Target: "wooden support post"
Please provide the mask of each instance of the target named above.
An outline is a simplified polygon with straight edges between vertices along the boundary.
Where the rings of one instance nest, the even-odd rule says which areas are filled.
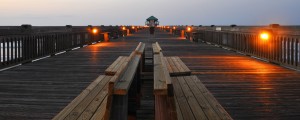
[[[130,33],[130,29],[125,30],[127,31],[127,35],[131,34]]]
[[[110,115],[110,120],[127,120],[128,116],[127,109],[128,111],[128,95],[113,95],[113,100],[112,104],[111,113],[112,113],[114,114]]]
[[[167,114],[168,116],[167,109],[167,96],[165,95],[155,95],[155,120],[168,120]]]
[[[109,42],[110,41],[109,36],[109,32],[103,32],[105,33],[101,33],[103,37],[103,41],[105,42]]]
[[[130,118],[136,118],[136,112],[138,104],[136,103],[138,103],[138,99],[137,98],[139,97],[138,94],[139,96],[138,91],[139,87],[138,80],[138,76],[137,76],[138,74],[136,73],[134,78],[131,84],[128,94],[128,106],[131,106],[129,107],[128,108],[128,114]]]
[[[181,30],[180,35],[180,37],[185,37],[185,30]]]

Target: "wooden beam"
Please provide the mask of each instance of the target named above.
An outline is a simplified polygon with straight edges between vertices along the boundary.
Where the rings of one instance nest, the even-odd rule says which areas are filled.
[[[120,78],[120,79],[115,85],[114,90],[114,94],[123,95],[128,94],[129,89],[135,75],[140,61],[141,56],[139,55],[135,55],[131,61],[129,63],[127,68],[124,72]]]

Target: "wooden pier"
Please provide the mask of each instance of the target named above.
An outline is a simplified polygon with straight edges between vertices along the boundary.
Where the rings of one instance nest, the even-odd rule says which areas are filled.
[[[164,119],[162,118],[153,117],[157,115],[156,111],[157,104],[154,94],[155,88],[148,87],[153,83],[154,76],[153,69],[154,60],[152,53],[152,44],[158,42],[166,59],[176,56],[191,70],[188,74],[185,73],[178,76],[174,73],[169,76],[173,81],[175,104],[175,118],[180,119],[201,119],[199,115],[206,119],[220,119],[224,118],[231,119],[300,119],[300,81],[300,72],[296,70],[291,69],[258,59],[242,53],[215,44],[211,41],[196,42],[179,36],[175,36],[165,29],[157,29],[154,35],[149,35],[148,29],[144,29],[132,34],[116,39],[112,39],[108,42],[91,42],[92,44],[76,49],[68,49],[67,52],[51,55],[46,58],[38,60],[5,70],[0,72],[0,119],[26,119],[30,120],[35,119],[52,119],[59,113],[100,75],[105,75],[105,70],[120,56],[130,56],[132,52],[138,47],[139,41],[145,43],[145,69],[141,74],[142,83],[140,103],[137,107],[135,115],[127,117],[133,119]],[[209,110],[215,110],[214,106],[206,108],[205,106],[212,104],[219,107],[220,113],[214,113]],[[178,109],[192,111],[193,114],[183,113],[179,114]],[[204,98],[198,98],[201,92],[205,93]],[[201,99],[206,100],[204,106],[201,106]],[[197,112],[201,107],[203,114]],[[192,100],[187,98],[196,98]]]

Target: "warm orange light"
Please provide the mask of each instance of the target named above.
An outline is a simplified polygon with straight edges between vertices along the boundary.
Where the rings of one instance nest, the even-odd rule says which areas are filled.
[[[98,33],[98,31],[95,27],[92,31],[94,34]]]
[[[173,29],[176,29],[176,27],[173,27]]]
[[[121,29],[125,30],[127,28],[124,27]]]
[[[189,28],[188,26],[187,31],[189,31],[190,33],[191,29],[190,26]]]
[[[134,25],[133,27],[132,25],[132,29],[135,29]]]
[[[271,37],[270,36],[269,34],[264,32],[265,33],[261,33],[260,36],[260,38],[263,40],[267,40]]]

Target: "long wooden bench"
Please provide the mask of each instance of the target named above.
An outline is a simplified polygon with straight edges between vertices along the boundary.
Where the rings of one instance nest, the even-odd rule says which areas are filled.
[[[173,88],[171,80],[171,78],[168,71],[163,59],[163,54],[160,52],[159,54],[155,54],[153,55],[154,65],[154,85],[155,105],[155,119],[158,120],[176,120],[177,118],[176,112],[175,109],[175,103],[174,99]]]
[[[138,77],[140,73],[140,65],[142,65],[141,58],[144,52],[144,43],[140,43],[136,50],[131,53],[129,57],[120,57],[114,62],[108,68],[116,71],[112,74],[114,72],[109,72],[108,71],[109,75],[101,75],[84,90],[71,102],[59,113],[52,120],[74,120],[78,119],[83,120],[97,120],[101,119],[110,120],[127,120],[128,114],[136,111],[134,106],[138,104],[136,100],[137,95],[140,91],[138,86],[139,86]],[[128,104],[133,107],[128,108]],[[116,66],[119,68],[115,70]],[[122,61],[122,64],[119,63]]]
[[[171,57],[164,57],[165,62],[167,66],[168,70],[170,74],[170,76],[186,76],[191,75],[191,71],[183,62],[178,56],[175,56]]]
[[[184,76],[191,75],[191,71],[183,62],[178,56],[174,56],[170,57],[163,57],[164,64],[166,65],[168,70],[170,74],[170,76]],[[153,54],[159,54],[162,50],[158,42],[152,44],[153,50]]]
[[[119,70],[122,65],[123,64],[124,64],[127,59],[131,59],[126,56],[120,56],[117,58],[118,59],[114,61],[105,71],[105,75],[107,75],[111,76],[115,75],[118,70]],[[140,42],[135,50],[135,54],[137,54],[141,55],[142,59],[141,60],[141,67],[145,66],[144,65],[144,60],[145,44]]]
[[[202,120],[233,120],[230,116],[226,111],[218,102],[214,97],[207,89],[203,83],[196,77],[198,76],[182,76],[180,77],[172,77],[172,81],[174,88],[174,89],[176,108],[178,120],[193,120],[197,119]]]
[[[164,57],[162,51],[154,52],[155,50],[153,48],[154,71],[154,84],[155,106],[155,119],[158,120],[196,120],[194,119],[203,120],[209,119],[216,120],[224,119],[228,120],[232,119],[230,116],[201,82],[196,76],[190,76],[190,73],[185,73],[175,72],[171,65],[181,66],[181,69],[186,69],[187,71],[191,71],[187,68],[183,68],[187,66],[176,56],[174,57]],[[153,47],[157,47],[158,43],[156,43],[151,46]],[[173,71],[173,77],[170,76]],[[182,63],[178,63],[179,60]]]

